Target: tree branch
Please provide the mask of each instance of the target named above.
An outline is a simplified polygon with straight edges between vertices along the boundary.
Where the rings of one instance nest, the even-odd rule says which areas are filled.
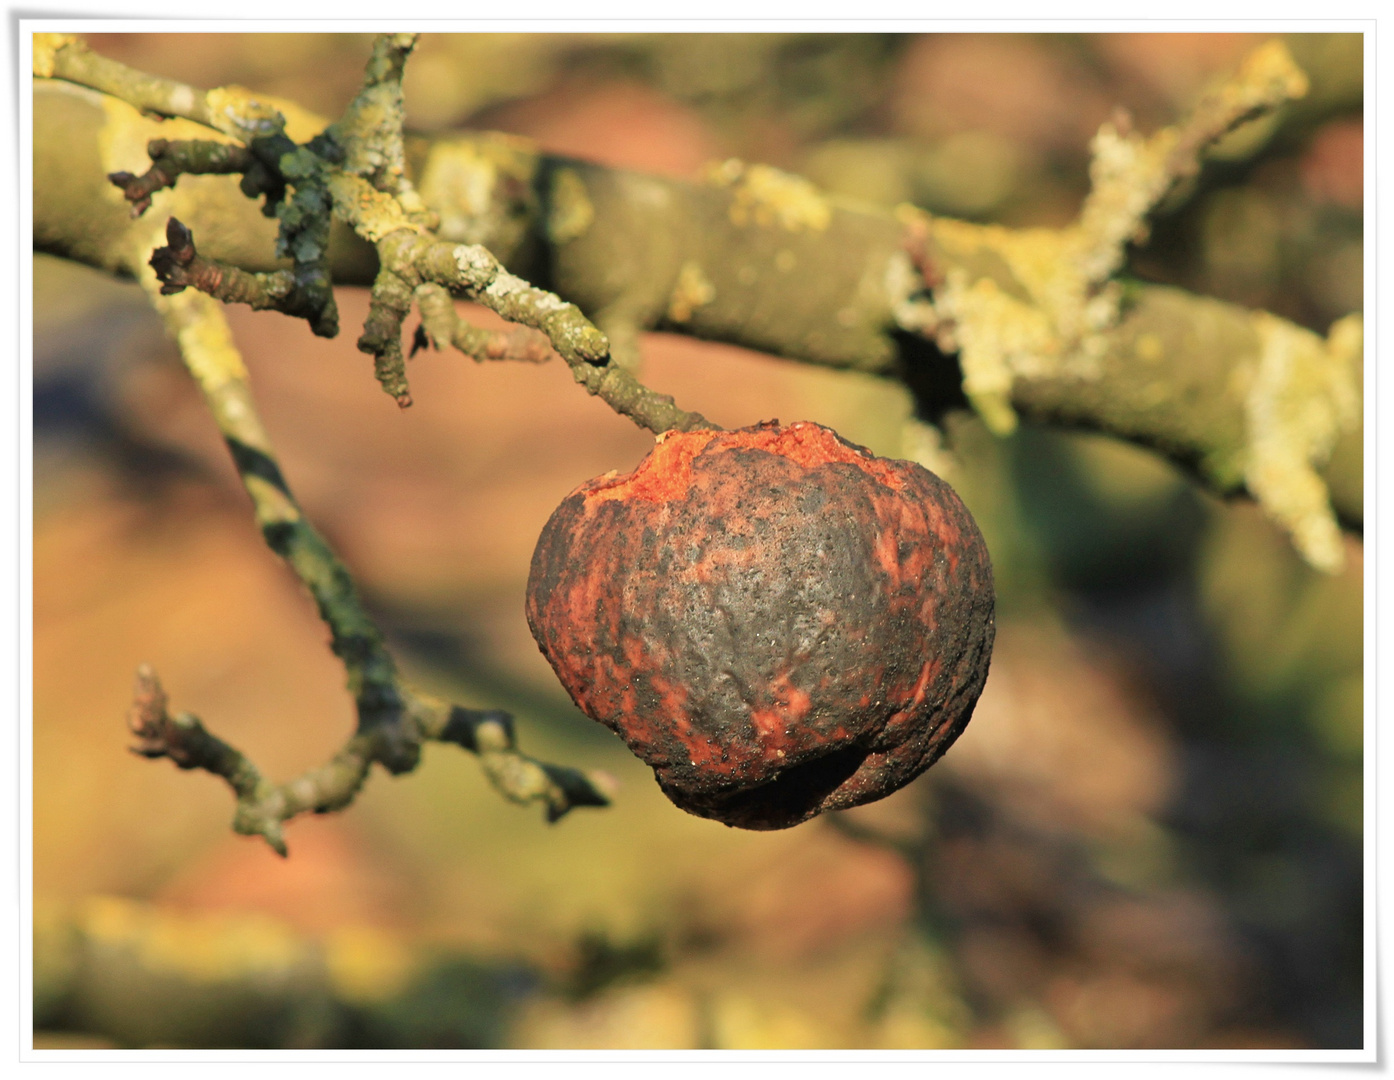
[[[201,140],[177,140],[153,139],[147,147],[152,167],[139,177],[123,171],[110,174],[108,179],[123,190],[126,199],[132,203],[131,217],[139,217],[150,207],[152,194],[174,186],[179,176],[185,174],[203,175],[248,174],[259,167],[258,159],[245,147],[235,144]],[[243,184],[244,192],[248,192],[248,184]]]
[[[541,154],[523,140],[485,133],[405,140],[406,172],[425,206],[439,214],[442,244],[482,245],[508,269],[608,326],[661,329],[730,342],[807,363],[866,371],[903,380],[920,396],[923,415],[933,416],[969,398],[1001,430],[1019,416],[1036,423],[1087,427],[1130,440],[1172,458],[1218,494],[1253,494],[1296,535],[1310,559],[1331,567],[1330,511],[1357,530],[1362,522],[1361,356],[1357,321],[1343,321],[1326,339],[1269,315],[1165,287],[1137,285],[1085,293],[1072,322],[1048,301],[1049,268],[1061,249],[1061,230],[1012,230],[851,204],[769,168],[728,162],[699,183],[646,176]],[[92,195],[90,175],[102,166],[96,147],[119,121],[54,83],[36,83],[35,246],[108,268],[131,223]],[[1298,89],[1301,72],[1271,49],[1188,119],[1167,148],[1118,129],[1096,141],[1096,191],[1108,191],[1115,159],[1149,162],[1158,181],[1123,201],[1129,213],[1106,212],[1103,194],[1092,196],[1081,218],[1114,222],[1109,242],[1084,245],[1087,281],[1112,263],[1149,208],[1218,132]],[[208,255],[256,271],[276,268],[245,242],[256,216],[223,200],[182,213]],[[340,243],[329,248],[336,280],[367,284],[377,272],[358,246]],[[589,390],[614,392],[620,365],[572,366]],[[912,342],[919,335],[935,339],[963,368],[961,384],[952,358]],[[1064,349],[1060,329],[1082,334],[1087,348]],[[1295,459],[1275,465],[1275,450],[1286,443],[1297,447]],[[126,122],[148,141],[156,126],[134,119]]]
[[[218,302],[197,290],[168,294],[151,265],[134,268],[173,335],[231,453],[266,542],[287,564],[311,595],[330,634],[330,646],[343,663],[358,712],[357,731],[328,763],[280,786],[267,781],[249,759],[187,715],[171,716],[153,671],[141,669],[131,721],[139,755],[171,758],[181,768],[200,768],[226,779],[238,799],[234,830],[262,837],[284,855],[283,822],[302,812],[335,810],[353,801],[374,762],[395,773],[411,771],[419,762],[422,739],[452,741],[479,755],[489,781],[510,801],[544,803],[551,822],[578,805],[607,805],[613,782],[600,773],[587,773],[542,763],[517,752],[508,715],[454,707],[411,689],[402,679],[375,623],[363,608],[349,573],[301,511],[284,478],[252,399],[246,371]]]
[[[203,258],[198,253],[189,230],[176,218],[170,217],[166,227],[166,246],[158,248],[152,253],[149,262],[161,283],[161,295],[173,295],[192,287],[224,303],[246,304],[255,310],[277,310],[290,315],[305,315],[308,301],[299,290],[293,272],[285,270],[268,273],[248,273],[233,265]]]
[[[517,752],[508,714],[464,709],[416,692],[404,683],[376,625],[363,608],[348,571],[302,513],[283,476],[252,399],[247,374],[219,306],[203,293],[164,294],[152,270],[144,269],[142,281],[176,340],[227,444],[268,545],[283,558],[313,598],[331,636],[331,648],[343,664],[359,716],[355,733],[329,762],[281,785],[270,784],[241,752],[209,733],[194,716],[169,714],[164,693],[150,668],[140,670],[130,724],[139,741],[135,751],[147,757],[167,756],[182,768],[200,768],[226,779],[238,800],[234,828],[240,833],[262,835],[276,851],[286,854],[281,823],[303,812],[339,809],[353,800],[375,762],[397,774],[416,768],[424,738],[454,742],[478,754],[490,782],[508,799],[522,803],[541,801],[553,822],[575,806],[607,806],[614,784],[607,776],[542,763]]]
[[[416,38],[413,34],[384,34],[377,37],[362,89],[337,123],[301,147],[283,135],[284,119],[277,112],[274,130],[251,139],[252,154],[271,174],[258,180],[257,189],[271,187],[283,194],[288,182],[293,193],[273,207],[282,224],[276,252],[294,257],[293,271],[253,275],[217,260],[199,259],[187,227],[171,218],[167,246],[157,250],[153,261],[167,294],[191,286],[219,298],[307,317],[317,335],[332,336],[338,331],[328,265],[330,222],[336,216],[377,247],[379,265],[359,349],[373,356],[375,377],[403,408],[411,405],[401,341],[401,328],[419,286],[435,284],[463,292],[515,322],[543,331],[588,391],[653,432],[714,426],[702,416],[678,409],[670,397],[647,390],[631,371],[611,362],[608,339],[575,306],[504,271],[484,247],[445,244],[434,233],[440,217],[425,206],[406,174],[401,79]],[[120,95],[143,93],[134,72],[117,79],[119,65],[94,65],[89,51],[76,39],[57,38],[36,49],[36,68]],[[205,171],[155,163],[143,178],[118,170],[107,175],[142,210],[155,192],[171,185],[180,171]],[[244,159],[234,150],[209,152],[205,143],[182,155],[219,166]],[[149,145],[166,152],[170,144],[157,139]]]
[[[1342,436],[1359,430],[1362,335],[1359,315],[1337,322],[1327,340],[1272,315],[1194,301],[1173,290],[1128,290],[1110,277],[1123,265],[1127,243],[1146,237],[1146,216],[1179,179],[1197,171],[1203,150],[1234,127],[1306,93],[1308,82],[1280,42],[1271,42],[1255,51],[1232,78],[1202,100],[1190,116],[1146,139],[1106,123],[1093,142],[1092,188],[1076,221],[1062,230],[1006,230],[907,213],[920,274],[933,296],[901,324],[959,352],[964,391],[993,430],[1007,432],[1016,424],[1015,401],[1057,421],[1066,418],[1165,448],[1224,493],[1246,489],[1291,536],[1300,553],[1316,568],[1335,572],[1345,553],[1327,485],[1321,475]],[[1198,357],[1181,343],[1196,338],[1207,346]]]
[[[78,35],[42,33],[34,35],[34,74],[39,77],[60,79],[99,91],[130,104],[142,112],[161,117],[181,117],[243,140],[280,133],[284,128],[284,118],[274,106],[259,100],[242,87],[225,87],[202,92],[182,82],[146,74],[93,52]]]
[[[441,286],[428,283],[417,287],[415,298],[422,321],[417,331],[410,355],[429,345],[439,348],[442,340],[475,360],[510,360],[533,363],[544,363],[556,355],[547,337],[539,331],[525,327],[517,327],[508,332],[483,330],[473,326],[458,315],[449,292]]]
[[[361,604],[349,573],[300,510],[284,478],[252,399],[246,370],[216,299],[308,315],[317,332],[336,329],[331,298],[327,307],[306,292],[328,293],[328,275],[314,276],[326,267],[332,164],[346,156],[332,138],[318,137],[300,148],[278,131],[259,147],[282,154],[271,176],[293,181],[295,192],[278,203],[281,252],[294,254],[294,268],[256,275],[198,254],[189,229],[172,216],[166,225],[166,244],[145,261],[154,229],[149,223],[136,227],[115,259],[139,279],[177,342],[229,449],[265,539],[309,591],[331,636],[331,649],[342,661],[359,716],[355,733],[329,762],[281,785],[271,784],[244,754],[215,736],[190,714],[170,715],[163,689],[151,668],[141,667],[129,723],[143,757],[168,757],[183,769],[198,768],[222,777],[232,788],[238,804],[233,826],[240,833],[260,835],[284,856],[283,822],[303,812],[336,810],[353,801],[375,762],[396,774],[416,768],[423,739],[451,740],[477,754],[492,785],[513,802],[543,801],[553,822],[577,805],[607,806],[612,783],[607,777],[539,762],[517,752],[509,716],[452,706],[411,690],[401,679],[380,632]],[[156,140],[156,155],[170,151],[180,163],[213,164],[220,173],[247,161],[236,149],[216,149],[217,144],[186,143],[176,151]],[[143,181],[118,170],[112,180],[139,203],[167,186],[179,169],[163,170]],[[83,50],[61,43],[56,55],[86,56]]]

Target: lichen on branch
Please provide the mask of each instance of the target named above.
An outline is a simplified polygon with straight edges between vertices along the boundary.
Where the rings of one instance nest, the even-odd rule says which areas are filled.
[[[1100,283],[1122,267],[1127,243],[1141,243],[1147,235],[1146,217],[1180,181],[1200,172],[1204,151],[1236,128],[1307,94],[1309,81],[1280,41],[1272,41],[1254,50],[1234,75],[1206,93],[1183,120],[1146,138],[1131,130],[1131,121],[1124,112],[1101,127],[1092,144],[1091,189],[1074,227],[1078,235],[1077,268],[1088,282]]]
[[[1187,468],[1208,490],[1226,495],[1272,491],[1250,442],[1257,432],[1249,392],[1264,349],[1263,314],[1170,287],[1130,283],[1116,290],[1111,277],[1156,200],[1197,167],[1204,149],[1223,131],[1298,91],[1303,77],[1275,44],[1196,107],[1165,146],[1117,119],[1095,143],[1095,189],[1068,246],[1061,230],[1013,230],[855,204],[753,166],[726,164],[704,183],[650,176],[549,156],[517,137],[484,132],[404,138],[407,174],[440,224],[412,217],[397,198],[362,178],[329,168],[327,186],[336,206],[359,216],[360,234],[372,245],[401,228],[454,245],[483,245],[508,273],[573,304],[610,343],[610,362],[571,366],[580,381],[615,402],[626,400],[617,362],[646,328],[723,341],[806,363],[871,373],[908,383],[929,418],[962,406],[964,393],[1000,431],[1017,422],[1092,429],[1135,442]],[[35,247],[120,272],[137,234],[124,199],[107,200],[95,188],[98,171],[139,170],[130,151],[184,121],[155,124],[111,97],[99,103],[73,88],[40,79],[35,85]],[[1363,515],[1360,355],[1330,347],[1331,370],[1312,381],[1329,429],[1297,455],[1317,475],[1342,526],[1359,530]],[[187,177],[155,198],[157,211],[177,208],[207,254],[250,270],[276,270],[257,210],[235,199],[236,184],[216,177]],[[344,242],[345,228],[329,251],[338,282],[370,285],[379,267],[368,244]],[[186,184],[198,190],[197,202],[179,203]],[[917,337],[935,342],[948,359],[918,344]],[[655,412],[650,401],[650,427],[671,422]],[[107,155],[111,145],[127,148],[116,162]],[[294,130],[296,110],[279,102]],[[653,396],[628,384],[637,399]],[[459,297],[470,290],[442,284]]]
[[[931,217],[912,208],[903,211],[911,246],[933,295],[929,318],[923,305],[906,307],[901,325],[959,353],[965,394],[990,428],[1002,435],[1015,428],[1018,411],[1058,420],[1066,416],[1155,445],[1189,428],[1178,456],[1224,493],[1245,488],[1289,534],[1310,564],[1326,571],[1339,570],[1344,555],[1329,491],[1321,473],[1341,438],[1359,428],[1359,333],[1338,322],[1327,340],[1266,313],[1196,305],[1180,334],[1156,327],[1157,310],[1181,311],[1175,299],[1154,288],[1134,288],[1131,300],[1113,276],[1124,264],[1127,245],[1146,240],[1148,215],[1179,181],[1197,173],[1205,150],[1227,132],[1306,93],[1308,81],[1280,41],[1256,49],[1234,76],[1214,89],[1180,123],[1143,138],[1123,115],[1102,126],[1092,145],[1091,190],[1075,222],[1063,229],[1014,230]],[[1229,352],[1212,358],[1203,394],[1183,393],[1186,368],[1158,369],[1158,361],[1175,354],[1174,340],[1186,334]],[[1207,428],[1169,415],[1199,397],[1218,422]],[[1127,400],[1130,385],[1140,396]]]
[[[1290,533],[1296,547],[1311,565],[1333,574],[1344,565],[1344,551],[1340,531],[1332,512],[1328,490],[1317,469],[1329,459],[1340,432],[1358,419],[1359,392],[1352,375],[1363,350],[1363,319],[1355,314],[1335,323],[1326,339],[1265,313],[1256,313],[1254,320],[1261,344],[1246,402],[1248,448],[1244,465],[1246,486],[1270,516]]]
[[[1280,42],[1271,42],[1257,50],[1232,78],[1204,97],[1186,119],[1147,138],[1135,132],[1124,112],[1101,127],[1091,146],[1091,189],[1074,223],[1062,229],[1013,230],[931,218],[926,225],[940,249],[942,281],[934,286],[935,336],[943,345],[957,349],[964,376],[964,392],[990,428],[1003,435],[1017,423],[1010,396],[1015,379],[1057,372],[1096,378],[1109,331],[1118,323],[1122,288],[1109,280],[1124,264],[1127,245],[1146,239],[1146,217],[1180,180],[1197,172],[1203,150],[1239,124],[1306,93],[1307,80]],[[972,265],[994,257],[1005,264],[1011,283],[974,271]],[[906,216],[912,224],[919,217],[912,209]]]
[[[362,91],[329,133],[347,148],[344,161],[331,183],[336,213],[376,246],[380,264],[359,349],[374,355],[375,373],[386,391],[404,406],[410,404],[401,339],[402,327],[414,300],[424,296],[432,307],[431,320],[440,326],[445,316],[432,285],[477,301],[510,321],[541,332],[571,368],[578,382],[617,411],[655,432],[713,426],[704,416],[679,409],[670,397],[646,389],[632,372],[613,362],[609,340],[577,307],[505,270],[484,246],[451,244],[434,233],[441,219],[427,208],[406,176],[401,85],[405,61],[415,43],[414,35],[380,35],[375,46]],[[466,352],[490,345],[465,333]],[[458,322],[444,336],[454,343]]]
[[[405,64],[416,44],[416,34],[381,34],[376,39],[365,73],[363,86],[343,115],[329,130],[329,134],[345,151],[340,167],[347,174],[365,179],[378,190],[397,196],[408,213],[419,213],[425,209],[407,177],[402,130],[405,106],[402,89]]]
[[[672,429],[686,430],[716,426],[699,414],[678,408],[671,397],[649,390],[630,371],[612,362],[609,340],[577,306],[511,273],[483,246],[449,243],[411,219],[395,198],[372,189],[365,179],[340,175],[333,186],[337,210],[363,237],[375,240],[380,268],[374,285],[368,325],[358,347],[374,354],[380,382],[400,402],[407,396],[400,327],[409,312],[414,293],[423,286],[435,285],[487,307],[507,320],[540,331],[571,368],[576,381],[620,413],[657,434]]]
[[[266,212],[281,220],[276,255],[291,258],[290,285],[283,289],[279,281],[262,283],[279,291],[277,309],[307,319],[317,336],[335,337],[339,323],[328,266],[329,204],[315,165],[316,153],[300,154],[286,132],[287,122],[277,103],[259,99],[239,87],[226,87],[203,92],[176,81],[151,77],[93,53],[81,40],[70,35],[35,35],[35,72],[95,89],[146,112],[192,120],[238,139],[243,145],[204,140],[151,139],[146,146],[151,168],[139,176],[122,169],[110,170],[106,176],[132,204],[131,215],[137,218],[150,207],[154,193],[174,186],[180,175],[242,174],[241,190],[248,197],[267,196]],[[319,141],[321,151],[332,152],[332,145]],[[265,287],[249,295],[265,296]],[[295,186],[287,198],[287,181]]]
[[[362,605],[349,572],[301,512],[282,473],[251,396],[248,375],[217,300],[305,315],[318,332],[336,330],[328,283],[329,176],[343,149],[325,135],[298,147],[277,128],[245,148],[219,143],[151,141],[146,147],[157,159],[143,179],[120,169],[106,170],[140,212],[153,194],[171,186],[181,172],[246,172],[249,165],[276,161],[266,174],[292,188],[270,201],[281,220],[278,253],[292,257],[293,269],[255,274],[198,253],[190,229],[170,216],[162,245],[146,260],[157,225],[146,223],[131,232],[119,255],[120,265],[138,277],[174,337],[230,451],[264,538],[308,591],[330,633],[330,647],[342,663],[359,718],[354,732],[330,761],[280,785],[269,782],[243,753],[209,732],[195,716],[169,713],[167,698],[152,668],[140,668],[130,722],[138,754],[171,758],[180,768],[205,770],[226,780],[236,797],[235,831],[263,837],[280,855],[287,853],[282,824],[302,812],[331,812],[352,802],[375,763],[396,774],[416,768],[424,739],[454,742],[478,754],[489,781],[512,802],[542,802],[553,822],[577,805],[606,806],[614,784],[605,776],[538,762],[517,751],[508,714],[450,706],[406,686],[379,630]],[[64,56],[87,62],[91,55],[77,43],[62,41],[39,59],[57,71]],[[120,83],[118,70],[94,65],[110,85]]]
[[[303,812],[339,809],[353,800],[375,762],[394,774],[410,771],[419,764],[421,743],[428,738],[455,742],[479,754],[489,781],[506,797],[515,802],[542,802],[553,822],[576,805],[606,806],[614,784],[605,776],[540,763],[517,752],[506,713],[488,713],[505,731],[506,739],[487,734],[471,742],[462,737],[462,723],[485,714],[444,703],[413,690],[402,679],[380,631],[362,605],[349,572],[302,513],[287,484],[252,399],[246,369],[232,339],[220,306],[201,292],[164,294],[152,269],[143,267],[141,278],[205,398],[230,451],[264,538],[310,593],[330,634],[331,648],[343,665],[359,718],[354,733],[329,762],[281,785],[269,783],[242,753],[209,733],[195,717],[168,714],[164,694],[151,670],[141,670],[131,725],[139,740],[136,751],[148,757],[168,756],[182,768],[200,768],[225,778],[238,800],[234,826],[238,832],[263,836],[280,854],[286,853],[281,823]]]
[[[77,35],[43,33],[34,35],[34,74],[44,78],[58,78],[88,87],[124,101],[145,112],[161,116],[185,118],[244,141],[284,131],[286,119],[276,106],[241,87],[230,86],[202,92],[182,82],[147,74],[97,54]]]
[[[379,265],[359,348],[373,357],[375,376],[403,408],[411,404],[402,344],[402,326],[420,289],[436,285],[473,298],[512,321],[542,332],[588,391],[653,432],[713,425],[700,415],[679,409],[669,397],[647,390],[633,374],[612,362],[608,339],[574,306],[510,273],[482,246],[444,243],[433,231],[441,219],[426,207],[406,174],[401,81],[416,35],[378,35],[361,90],[339,121],[305,144],[297,145],[283,134],[283,122],[251,141],[247,150],[151,142],[152,166],[143,177],[117,170],[109,177],[141,211],[155,191],[170,187],[182,172],[245,172],[255,164],[270,172],[254,188],[274,192],[268,203],[282,223],[275,254],[293,259],[293,270],[254,275],[197,255],[190,230],[171,218],[167,243],[153,258],[167,294],[191,286],[228,302],[241,302],[307,317],[316,333],[331,337],[338,329],[328,266],[330,221],[337,216],[377,248]],[[76,72],[93,84],[127,88],[138,80],[90,77],[90,52],[76,41],[55,43],[40,67],[48,73]],[[485,338],[460,330],[458,319],[444,336],[479,354],[537,359],[535,342]],[[187,110],[207,120],[206,101]],[[438,324],[443,317],[438,303],[432,319]],[[58,56],[73,60],[60,66]]]
[[[459,316],[449,292],[443,286],[427,283],[417,287],[415,294],[416,303],[422,320],[411,350],[412,355],[428,345],[439,348],[442,341],[477,361],[509,360],[533,363],[547,362],[556,355],[546,335],[535,329],[518,326],[509,331],[488,331],[474,326]]]

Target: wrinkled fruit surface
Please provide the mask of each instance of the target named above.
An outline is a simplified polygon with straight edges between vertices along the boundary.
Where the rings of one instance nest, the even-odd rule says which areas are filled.
[[[767,424],[732,432],[667,433],[632,474],[591,479],[563,500],[544,528],[532,559],[526,615],[538,644],[579,708],[620,735],[651,768],[669,799],[691,813],[749,829],[788,828],[824,811],[864,804],[896,791],[930,766],[965,728],[986,679],[994,634],[993,582],[988,552],[974,521],[950,486],[915,463],[879,458],[813,423]]]

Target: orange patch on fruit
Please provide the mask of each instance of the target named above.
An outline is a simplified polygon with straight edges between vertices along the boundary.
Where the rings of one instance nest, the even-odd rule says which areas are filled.
[[[814,423],[769,423],[741,430],[666,433],[631,474],[608,474],[578,487],[551,516],[537,545],[528,590],[527,619],[540,646],[579,708],[617,733],[650,765],[668,798],[692,813],[752,829],[788,828],[820,812],[858,805],[897,790],[931,765],[966,725],[986,675],[993,634],[991,567],[984,544],[965,507],[947,484],[914,463],[882,459]]]

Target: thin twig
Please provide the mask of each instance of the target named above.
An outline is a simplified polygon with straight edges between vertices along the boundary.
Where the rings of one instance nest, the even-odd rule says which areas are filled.
[[[1178,183],[1200,171],[1202,154],[1215,142],[1240,125],[1307,93],[1308,80],[1280,41],[1272,41],[1254,51],[1233,75],[1204,96],[1191,112],[1178,123],[1146,138],[1132,131],[1125,113],[1101,127],[1092,145],[1091,189],[1073,229],[1079,240],[1078,267],[1084,279],[1091,284],[1100,283],[1122,266],[1126,244],[1145,238],[1145,218]]]
[[[332,650],[342,661],[359,716],[356,731],[330,762],[282,785],[270,784],[242,753],[209,733],[193,716],[169,716],[162,691],[151,672],[141,672],[132,724],[143,756],[168,756],[183,768],[201,768],[227,779],[237,798],[235,830],[262,836],[284,854],[281,823],[302,812],[338,809],[352,801],[375,761],[396,774],[416,767],[423,739],[451,741],[477,752],[491,784],[513,802],[543,802],[552,821],[575,806],[607,806],[614,784],[607,777],[539,762],[517,752],[507,714],[463,709],[416,692],[404,683],[375,623],[363,608],[350,573],[304,516],[286,482],[252,398],[246,370],[232,340],[221,306],[201,292],[165,295],[154,273],[146,269],[141,278],[205,397],[251,501],[264,538],[309,590],[330,633]]]
[[[449,293],[444,287],[427,283],[415,289],[416,303],[422,320],[414,339],[410,356],[429,345],[439,348],[442,341],[477,361],[505,360],[532,363],[544,363],[557,356],[545,334],[531,328],[518,326],[508,331],[489,331],[474,326],[460,316]]]
[[[190,230],[175,218],[169,218],[166,228],[167,245],[152,252],[149,263],[161,283],[161,294],[173,295],[192,287],[222,302],[246,304],[255,310],[275,310],[298,317],[311,317],[315,310],[311,301],[298,289],[294,272],[286,270],[263,273],[250,273],[230,264],[199,256]]]
[[[246,141],[259,136],[269,136],[283,131],[285,121],[278,110],[259,101],[255,96],[238,86],[202,91],[180,81],[147,74],[96,53],[77,35],[45,33],[34,36],[34,73],[40,77],[58,78],[96,90],[127,102],[141,111],[164,117],[182,117]]]
[[[152,162],[150,170],[140,176],[122,171],[109,174],[108,179],[123,190],[125,196],[132,204],[131,217],[139,217],[149,208],[153,193],[174,186],[179,176],[184,174],[213,175],[265,173],[257,158],[247,147],[236,144],[204,140],[177,140],[155,139],[148,143],[147,150]]]
[[[514,322],[542,331],[585,388],[621,414],[654,432],[716,427],[700,414],[679,409],[671,397],[647,389],[630,370],[614,361],[606,336],[577,308],[505,271],[483,247],[448,244],[434,234],[439,218],[426,207],[406,176],[401,80],[416,34],[382,34],[376,39],[362,88],[338,122],[301,147],[285,136],[283,116],[237,87],[201,92],[181,83],[152,77],[101,57],[72,35],[36,35],[35,70],[40,76],[61,78],[97,89],[160,115],[186,117],[241,138],[264,171],[248,194],[264,192],[281,223],[276,255],[294,260],[288,284],[283,274],[239,276],[234,268],[206,263],[166,284],[192,286],[236,302],[259,304],[308,318],[316,334],[334,337],[338,324],[327,263],[330,219],[340,217],[378,248],[380,266],[359,348],[373,356],[375,374],[386,391],[405,407],[411,403],[401,340],[402,326],[420,285],[437,284],[476,300]],[[113,173],[111,178],[138,206],[189,169],[156,160],[144,177]],[[535,359],[537,350],[466,334],[466,352]],[[160,256],[172,274],[179,261]]]
[[[648,389],[631,372],[612,361],[608,340],[578,308],[508,272],[483,246],[446,243],[425,230],[402,227],[392,229],[376,241],[382,269],[374,293],[382,297],[384,336],[373,347],[389,350],[395,340],[400,354],[400,327],[407,311],[407,287],[433,283],[481,304],[510,321],[541,331],[571,368],[576,381],[619,413],[656,433],[717,427],[699,413],[682,410],[671,397]],[[374,231],[372,220],[360,217],[356,223],[371,235]],[[371,200],[356,200],[355,207],[372,207]]]

